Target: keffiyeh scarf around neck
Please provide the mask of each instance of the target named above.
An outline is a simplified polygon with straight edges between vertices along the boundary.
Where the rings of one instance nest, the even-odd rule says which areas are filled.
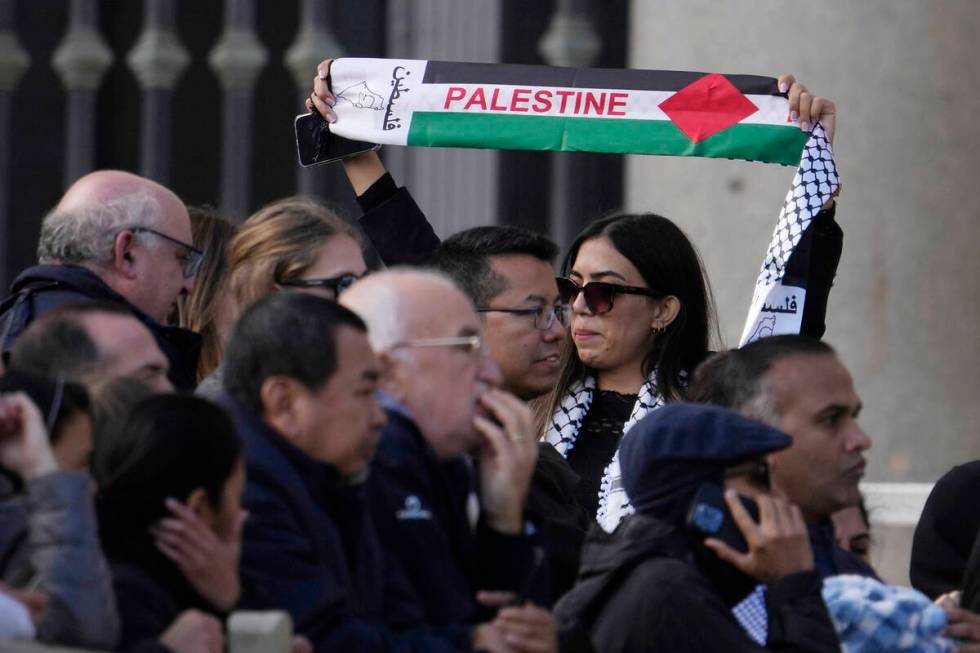
[[[596,387],[595,377],[590,376],[572,385],[555,412],[545,438],[566,459],[574,447],[584,419],[591,406]],[[619,458],[619,447],[604,471],[599,494],[599,504],[595,520],[608,532],[614,530],[621,520],[634,511],[622,486]],[[623,438],[627,437],[630,430],[639,420],[667,403],[656,387],[656,371],[654,370],[639,391],[637,400],[623,428]]]

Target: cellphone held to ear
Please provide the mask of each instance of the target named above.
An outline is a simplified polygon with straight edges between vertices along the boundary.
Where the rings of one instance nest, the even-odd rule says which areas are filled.
[[[343,138],[332,133],[329,129],[329,124],[316,112],[296,116],[294,123],[299,161],[301,167],[309,167],[339,161],[364,152],[378,149],[381,145]]]
[[[709,538],[717,539],[743,554],[748,551],[748,545],[733,518],[724,497],[724,488],[716,484],[706,483],[700,486],[688,512],[686,523],[688,530],[701,540]],[[742,503],[753,520],[758,522],[759,516],[758,506],[752,499],[739,495]]]

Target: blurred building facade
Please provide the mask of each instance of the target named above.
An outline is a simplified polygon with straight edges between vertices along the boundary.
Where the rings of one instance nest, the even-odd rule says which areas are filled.
[[[17,272],[33,262],[40,220],[72,180],[92,169],[121,167],[169,184],[188,204],[212,204],[239,220],[267,202],[296,193],[317,196],[356,216],[356,205],[339,165],[303,170],[297,166],[292,124],[311,85],[318,60],[341,56],[393,57],[540,64],[565,60],[610,67],[625,67],[628,1],[568,0],[553,2],[423,0],[69,0],[0,0],[0,285],[6,287]],[[547,230],[552,223],[573,233],[587,218],[622,205],[623,157],[585,154],[561,158],[548,153],[386,149],[381,152],[399,183],[407,184],[443,236],[468,226],[497,222]],[[595,47],[584,53],[575,47],[585,29]],[[554,183],[569,192],[551,193]]]
[[[123,168],[159,179],[192,204],[210,203],[240,220],[267,201],[296,193],[315,195],[357,215],[351,192],[338,166],[301,171],[296,164],[292,127],[320,58],[343,56],[383,56],[468,61],[693,70],[774,75],[792,71],[813,90],[836,100],[840,113],[836,152],[844,183],[838,218],[846,232],[844,255],[829,310],[827,337],[850,367],[866,406],[862,421],[873,438],[868,480],[930,483],[954,464],[980,457],[980,221],[971,191],[980,160],[977,129],[980,5],[971,0],[871,0],[857,4],[837,0],[815,3],[636,0],[139,0],[0,0],[0,286],[33,261],[40,220],[72,180],[92,168]],[[517,224],[550,233],[563,246],[588,219],[622,207],[660,212],[681,224],[701,249],[717,298],[724,344],[735,345],[763,253],[793,171],[789,168],[717,160],[526,152],[386,148],[381,152],[399,183],[408,185],[442,236],[479,223]],[[894,538],[888,550],[903,550]]]

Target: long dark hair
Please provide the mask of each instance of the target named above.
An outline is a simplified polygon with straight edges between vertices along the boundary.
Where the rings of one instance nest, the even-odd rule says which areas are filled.
[[[680,301],[680,310],[675,320],[658,335],[643,360],[642,369],[644,376],[649,376],[655,369],[658,390],[666,400],[680,400],[685,394],[684,374],[694,369],[708,354],[714,315],[713,300],[698,253],[683,231],[668,219],[656,214],[618,214],[599,219],[586,226],[572,244],[562,264],[562,275],[569,274],[583,242],[601,236],[607,237],[616,249],[638,269],[648,287],[663,297],[673,295]],[[546,429],[554,412],[571,386],[593,372],[579,358],[570,338],[565,344],[562,371],[555,389],[539,406],[539,423]]]
[[[99,433],[93,469],[98,491],[96,502],[103,542],[111,558],[113,550],[149,547],[149,528],[167,513],[164,502],[169,496],[184,502],[195,489],[203,488],[210,504],[216,508],[221,504],[223,488],[243,455],[243,445],[229,417],[220,407],[206,400],[190,395],[167,394],[153,396],[137,404],[124,421]]]

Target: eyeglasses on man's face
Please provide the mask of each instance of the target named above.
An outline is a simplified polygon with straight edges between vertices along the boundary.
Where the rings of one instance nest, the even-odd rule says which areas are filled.
[[[558,277],[556,281],[562,302],[572,306],[581,292],[584,297],[586,306],[590,312],[596,315],[605,314],[612,310],[615,296],[621,294],[629,294],[646,296],[656,298],[662,295],[648,288],[622,285],[604,282],[589,282],[584,285],[580,285],[570,278]]]
[[[449,347],[454,348],[469,354],[475,355],[483,351],[483,341],[479,335],[471,335],[467,336],[460,336],[440,337],[416,339],[405,340],[392,345],[390,349],[405,348],[416,348]]]
[[[563,326],[569,326],[572,307],[568,304],[559,304],[552,306],[541,306],[533,308],[509,308],[487,307],[476,308],[478,313],[498,312],[502,313],[533,316],[533,322],[536,329],[541,330],[550,329],[556,320]]]
[[[134,233],[148,233],[168,241],[178,246],[182,252],[178,254],[178,259],[181,260],[182,274],[185,278],[191,278],[195,276],[199,270],[203,262],[205,252],[192,245],[171,237],[163,233],[147,227],[136,227],[129,229]]]
[[[277,285],[288,287],[323,289],[331,293],[333,299],[335,299],[357,281],[361,277],[352,273],[346,273],[336,277],[313,279],[308,279],[276,280]]]

